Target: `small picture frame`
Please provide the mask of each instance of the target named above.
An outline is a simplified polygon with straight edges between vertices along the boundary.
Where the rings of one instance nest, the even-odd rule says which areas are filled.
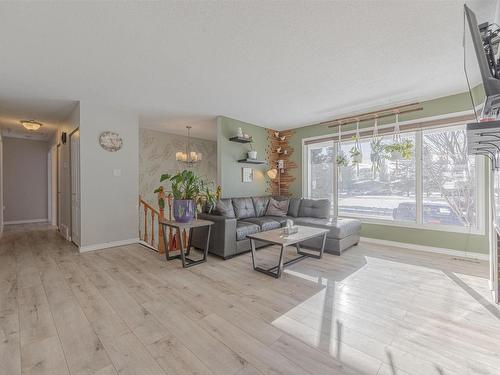
[[[245,183],[249,183],[253,182],[253,169],[251,168],[243,167],[242,170],[242,182]]]

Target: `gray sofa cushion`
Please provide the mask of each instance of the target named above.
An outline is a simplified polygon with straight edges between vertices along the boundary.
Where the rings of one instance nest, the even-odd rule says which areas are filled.
[[[265,216],[267,217],[250,218],[244,219],[244,222],[248,222],[259,225],[261,231],[266,231],[274,229],[280,228],[281,226],[280,222],[272,218]]]
[[[233,207],[231,199],[224,199],[218,200],[213,210],[213,214],[223,216],[229,218],[235,218],[234,208]]]
[[[309,217],[301,217],[294,220],[295,224],[300,225],[330,229],[329,233],[328,233],[326,238],[341,239],[354,234],[359,234],[361,227],[361,222],[356,219],[347,219],[343,218],[333,219],[321,219]]]
[[[298,214],[299,217],[310,217],[314,218],[325,219],[329,218],[330,214],[330,203],[328,199],[301,199],[300,206]]]
[[[253,217],[256,217],[255,211],[253,203],[252,198],[248,197],[249,198],[234,198],[233,197],[232,202],[234,209],[235,214],[237,219],[241,219]]]
[[[290,200],[286,200],[278,201],[272,198],[271,198],[268,205],[266,212],[266,216],[286,216],[288,211],[289,201]]]
[[[236,240],[239,241],[246,239],[246,236],[252,234],[258,233],[260,231],[260,227],[256,224],[248,222],[242,221],[237,221],[236,226]]]
[[[264,216],[266,212],[268,205],[270,197],[252,197],[253,205],[254,203],[255,216],[258,217]]]
[[[287,216],[298,217],[299,215],[299,211],[301,200],[301,198],[291,198],[289,202],[288,212]]]

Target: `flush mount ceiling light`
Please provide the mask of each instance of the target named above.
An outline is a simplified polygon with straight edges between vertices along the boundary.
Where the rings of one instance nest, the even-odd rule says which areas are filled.
[[[24,121],[20,121],[20,122],[24,127],[25,128],[30,131],[35,131],[39,129],[42,125],[42,124],[33,120],[22,120]]]

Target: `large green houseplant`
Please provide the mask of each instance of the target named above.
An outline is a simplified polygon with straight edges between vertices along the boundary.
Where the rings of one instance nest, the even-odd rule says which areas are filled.
[[[207,181],[190,170],[184,170],[175,174],[162,174],[159,182],[169,181],[171,185],[171,190],[166,189],[173,195],[173,215],[176,221],[181,222],[190,222],[196,217],[197,207],[203,207],[206,205],[210,210],[215,206],[216,200],[216,194],[213,190],[213,184]],[[159,192],[161,188],[156,188],[155,193]]]

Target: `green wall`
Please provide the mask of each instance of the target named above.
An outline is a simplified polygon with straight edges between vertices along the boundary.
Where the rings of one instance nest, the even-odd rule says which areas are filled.
[[[219,177],[219,184],[221,185],[223,197],[240,197],[266,195],[267,181],[266,172],[268,168],[267,165],[261,165],[238,163],[237,160],[246,158],[246,154],[250,149],[249,145],[229,141],[229,138],[235,136],[239,126],[244,132],[252,136],[254,140],[254,148],[257,152],[257,158],[260,160],[266,160],[267,137],[267,133],[265,128],[226,117],[220,116],[217,120],[217,161]],[[242,167],[253,168],[253,183],[242,183]]]
[[[472,252],[488,254],[489,250],[488,239],[488,227],[484,235],[471,234],[407,228],[375,224],[363,224],[361,235],[365,237],[393,241]],[[423,110],[407,114],[400,115],[400,121],[405,121],[469,110],[472,108],[469,93],[463,93],[426,101],[421,103]],[[333,128],[328,128],[328,125],[313,125],[295,129],[295,133],[289,142],[295,151],[291,159],[300,167],[292,171],[296,178],[290,189],[294,196],[302,196],[302,140],[306,138],[331,134],[338,131]],[[489,184],[489,168],[485,166],[485,189],[483,193],[484,207],[488,208]],[[392,117],[380,119],[379,125],[395,122]],[[360,122],[360,128],[373,126],[373,120]],[[355,130],[356,124],[343,126],[343,131]],[[488,223],[487,208],[483,222]],[[477,86],[473,91],[482,91]],[[475,97],[481,97],[478,93]]]

